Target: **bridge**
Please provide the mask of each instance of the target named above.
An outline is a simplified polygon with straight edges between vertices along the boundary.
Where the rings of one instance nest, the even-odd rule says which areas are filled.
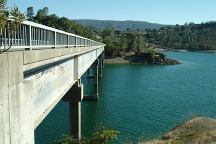
[[[12,35],[6,29],[4,35],[0,37],[0,51],[10,47],[8,51],[0,54],[0,144],[34,144],[34,131],[37,127],[61,99],[69,102],[71,132],[73,136],[79,139],[81,138],[81,102],[84,100],[98,100],[98,78],[102,75],[102,71],[104,55],[104,44],[96,41],[63,31],[32,22],[28,21],[24,21],[17,32]],[[88,71],[89,77],[94,80],[94,89],[92,95],[88,96],[83,96],[83,85],[81,81],[81,76]]]

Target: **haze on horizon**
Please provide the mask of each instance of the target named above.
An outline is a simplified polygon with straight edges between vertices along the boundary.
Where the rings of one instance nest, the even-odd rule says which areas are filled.
[[[168,24],[183,24],[187,22],[191,22],[198,23],[216,20],[216,7],[215,9],[216,1],[214,0],[165,0],[161,1],[155,0],[102,0],[91,0],[93,1],[81,0],[62,1],[56,0],[8,0],[8,7],[14,6],[14,4],[19,7],[22,12],[26,12],[27,7],[32,6],[34,7],[36,13],[38,9],[45,7],[49,7],[49,14],[55,13],[59,16],[63,16],[72,19],[86,19],[109,20],[118,20],[122,21],[127,20],[141,21],[145,21],[153,23]]]

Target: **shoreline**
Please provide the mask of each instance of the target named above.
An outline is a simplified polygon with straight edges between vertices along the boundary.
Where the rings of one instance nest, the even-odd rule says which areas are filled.
[[[162,49],[164,48],[155,48],[160,52],[193,52],[208,53],[216,53],[216,50],[197,50],[199,49],[195,50],[181,49],[176,49],[168,48]]]
[[[106,64],[130,64],[130,61],[129,60],[125,60],[124,58],[117,57],[119,58],[105,59],[104,62]]]
[[[142,62],[138,60],[132,60],[134,61],[118,57],[117,58],[113,58],[107,59],[104,60],[104,64],[136,64],[151,65],[172,65],[181,64],[181,63],[175,60],[169,58],[165,59],[171,62],[170,63],[154,62],[152,63]],[[175,63],[172,63],[173,62]]]
[[[110,57],[105,60],[105,63],[108,64],[138,64],[155,65],[171,65],[180,64],[180,62],[176,60],[169,58],[167,58],[165,54],[163,52],[159,52],[154,50],[145,50],[147,51],[143,51],[125,52],[119,52],[118,57]]]
[[[138,61],[132,61],[127,58],[117,57],[115,58],[106,58],[104,62],[106,64],[139,64],[154,65],[170,65],[168,64],[153,63],[151,64],[147,63]],[[179,49],[165,49],[157,48],[158,52],[193,52],[197,53],[195,52],[202,53],[216,53],[216,50],[195,50]],[[167,58],[168,59],[172,60],[173,59]],[[175,64],[179,64],[181,63],[177,63]]]

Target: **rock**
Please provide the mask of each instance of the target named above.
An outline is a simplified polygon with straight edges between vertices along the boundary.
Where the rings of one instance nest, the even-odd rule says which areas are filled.
[[[135,54],[130,56],[129,59],[131,62],[132,63],[143,63],[148,64],[165,65],[170,65],[179,64],[181,63],[177,61],[172,59],[166,58],[166,55],[162,53],[152,51],[148,51],[142,52],[144,51],[137,51],[139,52],[135,52]]]

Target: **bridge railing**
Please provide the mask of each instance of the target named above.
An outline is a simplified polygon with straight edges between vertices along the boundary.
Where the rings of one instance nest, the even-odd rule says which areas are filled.
[[[76,47],[86,47],[93,46],[104,45],[104,44],[93,40],[70,33],[50,27],[36,23],[28,21],[24,21],[20,27],[19,27],[18,31],[12,34],[6,29],[3,36],[0,35],[0,50],[8,47],[11,46],[10,50],[23,49],[31,49],[29,50],[40,48],[40,49],[45,48],[55,48]]]

